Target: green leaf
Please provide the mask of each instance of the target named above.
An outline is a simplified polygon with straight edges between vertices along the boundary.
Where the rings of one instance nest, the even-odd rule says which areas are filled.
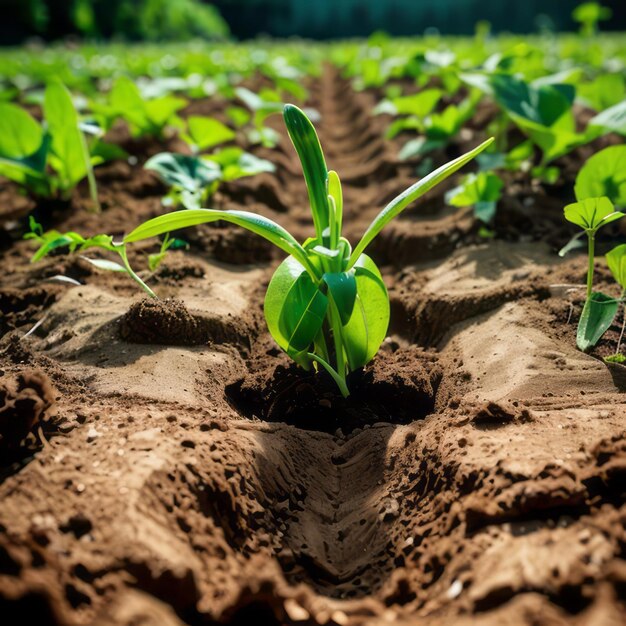
[[[264,312],[269,331],[279,346],[303,366],[308,367],[307,349],[313,342],[323,323],[328,303],[328,299],[311,279],[306,270],[295,258],[290,256],[280,264],[269,283],[264,302]]]
[[[144,101],[144,109],[148,121],[152,127],[160,131],[169,124],[173,122],[175,113],[187,105],[187,101],[178,97],[169,95],[158,98],[152,100]],[[141,130],[148,133],[151,128],[146,128]]]
[[[597,153],[587,160],[580,170],[576,178],[575,191],[577,200],[581,201],[588,198],[607,196],[617,207],[626,207],[626,145],[609,146]]]
[[[564,215],[565,219],[590,232],[595,232],[601,227],[616,220],[621,219],[625,214],[619,211],[615,211],[612,203],[607,197],[601,197],[597,198],[588,198],[579,202],[574,203],[567,205],[564,209]]]
[[[235,127],[240,128],[249,122],[251,118],[251,116],[249,112],[241,107],[234,106],[226,108],[226,114],[235,126]]]
[[[30,262],[35,262],[43,258],[52,251],[59,248],[69,246],[70,251],[74,251],[77,247],[84,243],[85,239],[79,234],[74,232],[69,232],[62,234],[57,231],[49,231],[41,237],[42,244],[32,257]]]
[[[287,253],[293,256],[311,272],[312,268],[305,251],[292,235],[288,233],[285,229],[266,217],[249,212],[206,209],[188,209],[156,217],[142,224],[129,233],[124,239],[124,243],[129,243],[146,239],[187,227],[219,220],[223,220],[243,227],[266,239]]]
[[[626,244],[621,244],[614,248],[606,254],[606,261],[611,272],[616,281],[624,289],[626,289]]]
[[[231,140],[235,138],[235,133],[229,128],[217,120],[209,117],[197,116],[190,116],[187,120],[188,135],[183,135],[184,139],[195,146],[200,151],[208,149]]]
[[[397,115],[413,115],[419,118],[423,118],[431,113],[443,94],[442,90],[433,88],[423,90],[413,95],[397,97],[392,100],[393,106]]]
[[[222,171],[219,165],[198,156],[190,156],[172,153],[161,153],[152,157],[145,163],[144,168],[150,170],[155,171],[164,182],[169,185],[193,194],[198,193],[222,177]]]
[[[44,114],[52,139],[52,154],[50,162],[59,175],[61,188],[65,190],[72,188],[87,175],[90,164],[87,153],[85,140],[79,128],[79,119],[69,92],[64,85],[55,80],[46,87],[44,98]]]
[[[274,172],[275,168],[274,164],[267,160],[258,157],[250,153],[242,151],[236,158],[229,161],[223,154],[216,158],[212,154],[210,159],[215,161],[221,163],[223,170],[223,180],[227,181],[231,181],[265,172]]]
[[[357,293],[357,285],[354,269],[347,272],[341,272],[325,273],[322,278],[328,287],[329,293],[337,308],[341,321],[343,325],[347,324],[352,315]]]
[[[389,299],[386,288],[379,270],[371,258],[362,253],[354,265],[357,294],[352,314],[342,330],[345,350],[350,370],[356,369],[365,365],[374,357],[386,335],[390,317],[390,310]]]
[[[496,101],[510,114],[516,117],[531,121],[546,127],[550,127],[556,124],[564,125],[572,132],[575,128],[571,109],[575,94],[575,86],[563,84],[554,84],[535,86],[511,75],[497,74],[491,77],[490,82],[493,88]]]
[[[329,226],[329,212],[326,189],[328,172],[318,137],[312,124],[303,111],[290,103],[284,106],[283,114],[289,135],[301,161],[307,187],[317,237],[320,242],[327,245],[328,241],[323,241],[323,233]]]
[[[43,142],[43,132],[41,127],[30,114],[16,105],[5,103],[0,103],[0,157],[15,160],[23,159],[37,152]]]
[[[498,175],[492,172],[481,171],[476,174],[473,173],[466,176],[462,181],[461,185],[451,190],[446,194],[445,199],[448,204],[459,207],[474,206],[476,217],[485,223],[489,223],[495,215],[497,203],[500,199],[503,182]]]
[[[620,301],[616,299],[599,292],[593,292],[590,298],[585,303],[578,327],[577,332],[577,347],[584,352],[595,346],[602,336],[611,325],[619,307]]]
[[[348,267],[352,267],[369,244],[388,223],[405,209],[408,205],[465,165],[486,148],[493,143],[493,137],[469,152],[442,166],[414,184],[389,203],[378,215],[370,225],[351,255]]]

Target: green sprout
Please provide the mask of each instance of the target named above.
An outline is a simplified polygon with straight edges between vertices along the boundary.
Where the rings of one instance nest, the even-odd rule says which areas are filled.
[[[31,262],[37,262],[45,257],[54,250],[67,247],[71,253],[84,251],[88,249],[98,249],[110,252],[115,252],[121,258],[122,264],[106,259],[98,259],[82,256],[83,259],[99,269],[109,271],[125,273],[131,278],[151,297],[156,298],[156,294],[141,278],[132,268],[128,260],[125,242],[115,244],[111,235],[101,234],[86,238],[78,233],[71,231],[63,233],[55,230],[44,232],[40,224],[31,216],[29,220],[31,230],[24,235],[24,239],[35,241],[40,246],[31,258]],[[151,268],[157,268],[168,248],[173,246],[175,241],[166,236],[162,244],[158,259],[150,260]]]
[[[411,203],[470,161],[491,143],[491,139],[464,155],[442,166],[414,184],[389,203],[372,222],[354,249],[342,235],[343,198],[339,176],[335,171],[328,171],[316,131],[307,116],[297,106],[285,105],[283,115],[287,129],[301,162],[308,191],[315,231],[315,235],[301,244],[280,225],[261,215],[237,210],[190,209],[159,216],[140,225],[124,238],[125,245],[193,225],[222,220],[238,225],[268,240],[289,255],[278,267],[269,283],[264,302],[264,312],[269,331],[278,344],[294,361],[307,370],[322,367],[330,374],[344,397],[348,397],[347,374],[367,364],[374,357],[386,335],[390,316],[389,297],[378,266],[363,252],[384,227]]]
[[[567,205],[564,210],[564,215],[566,220],[582,228],[588,239],[588,264],[586,284],[586,297],[577,332],[577,347],[582,351],[586,351],[593,347],[610,326],[618,309],[619,301],[600,292],[593,292],[595,245],[596,232],[602,227],[621,218],[626,214],[615,210],[613,203],[606,197],[598,198],[589,198]]]
[[[573,10],[572,15],[574,20],[581,24],[581,34],[588,37],[594,35],[598,29],[598,23],[612,18],[612,10],[608,7],[603,6],[597,2],[586,2],[579,5]]]
[[[93,166],[104,161],[107,153],[116,157],[116,152],[107,150],[108,146],[97,139],[89,144],[84,133],[86,126],[81,123],[70,94],[66,87],[59,81],[52,81],[46,86],[43,104],[44,124],[40,125],[29,113],[18,106],[10,103],[0,103],[0,174],[17,183],[27,191],[38,196],[68,198],[71,192],[82,179],[87,178],[94,210],[99,212],[100,208]]]

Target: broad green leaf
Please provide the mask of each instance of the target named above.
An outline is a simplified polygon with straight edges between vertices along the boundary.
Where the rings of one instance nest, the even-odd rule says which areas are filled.
[[[287,352],[291,355],[296,355],[309,350],[323,324],[328,306],[328,298],[320,290],[307,273],[303,272],[293,284],[284,300],[279,319],[279,327],[283,336],[287,337],[288,341]]]
[[[322,241],[322,235],[329,226],[329,213],[326,188],[328,172],[318,137],[313,125],[304,113],[296,106],[288,104],[284,107],[283,114],[287,130],[301,162],[306,183],[317,237],[321,243],[329,243]]]
[[[111,91],[109,99],[110,105],[115,115],[121,117],[137,128],[144,128],[148,125],[148,120],[144,105],[144,101],[136,85],[131,79],[125,76],[121,76],[116,80]]]
[[[503,186],[503,182],[498,175],[492,172],[482,171],[475,174],[473,173],[466,176],[463,180],[461,185],[449,191],[445,197],[447,203],[453,206],[461,207],[468,206],[473,206],[476,217],[485,223],[489,223],[495,215],[496,207],[501,195],[501,190]]]
[[[146,169],[155,171],[166,184],[196,194],[216,181],[221,179],[222,173],[220,166],[210,161],[205,160],[197,156],[191,156],[173,153],[160,153],[150,158],[143,167]]]
[[[432,89],[426,89],[412,95],[395,98],[392,101],[396,114],[401,115],[413,115],[419,118],[423,118],[430,114],[439,101],[443,93],[440,89],[430,88]]]
[[[69,92],[61,82],[53,81],[46,87],[44,99],[44,114],[47,125],[52,138],[52,155],[50,161],[55,170],[59,173],[61,189],[70,189],[86,176],[90,166],[85,140],[79,128],[79,119]]]
[[[575,131],[575,126],[571,109],[575,94],[575,87],[571,85],[559,84],[554,84],[535,86],[513,76],[501,74],[492,75],[490,82],[493,88],[496,101],[500,104],[511,114],[547,127],[551,127],[558,124],[561,130]]]
[[[316,333],[305,337],[305,333],[313,332],[319,321],[318,333],[321,327],[328,303],[327,299],[310,279],[305,269],[295,258],[290,256],[281,263],[274,274],[267,288],[264,303],[264,313],[270,333],[279,346],[285,351],[289,353],[291,344],[291,356],[302,365],[308,368],[308,361],[305,350],[314,340]],[[297,339],[299,345],[310,337],[310,342],[301,350],[305,354],[297,354],[292,341],[292,337],[298,326],[298,321],[302,319],[303,315],[306,317]],[[306,301],[306,305],[293,303],[296,296],[302,297]],[[289,315],[289,308],[293,309]]]
[[[124,239],[124,243],[129,243],[146,239],[187,227],[219,220],[223,220],[240,226],[266,239],[287,253],[291,255],[309,270],[313,270],[304,250],[291,234],[271,220],[260,215],[244,211],[204,209],[188,209],[156,217],[142,224],[129,233]]]
[[[0,157],[14,160],[23,159],[37,152],[43,142],[43,132],[41,127],[30,114],[18,106],[6,103],[0,103]]]
[[[352,315],[357,293],[357,285],[354,269],[347,272],[336,272],[324,274],[322,278],[328,287],[328,291],[337,308],[341,321],[343,325],[347,324]]]
[[[389,203],[378,215],[370,225],[351,255],[348,267],[352,267],[369,244],[388,223],[405,209],[408,205],[465,165],[486,148],[494,142],[492,137],[471,151],[440,167],[414,184]]]
[[[579,84],[577,90],[577,96],[587,105],[599,112],[603,111],[619,103],[626,98],[626,80],[621,74],[615,73],[605,73],[598,76],[592,82]]]
[[[354,266],[357,292],[352,315],[342,329],[343,333],[344,345],[349,366],[351,370],[364,366],[374,357],[386,335],[390,317],[390,310],[389,299],[386,288],[379,271],[372,259],[363,253],[357,260]]]
[[[618,145],[605,148],[588,159],[579,172],[576,178],[575,191],[577,200],[581,201],[587,198],[606,196],[618,207],[626,207],[626,145]]]
[[[188,137],[198,150],[205,150],[234,139],[235,133],[229,128],[217,120],[209,117],[197,116],[191,116],[187,119],[188,131]]]
[[[579,226],[587,231],[594,232],[603,226],[614,221],[622,218],[625,214],[615,210],[611,201],[605,197],[589,198],[578,202],[567,205],[564,209],[564,213],[565,219]]]
[[[248,152],[243,152],[236,161],[223,164],[223,180],[230,181],[249,176],[251,176],[265,172],[274,172],[275,168],[274,164],[267,160],[258,157]]]
[[[147,119],[152,126],[160,130],[164,128],[167,124],[171,122],[175,113],[184,107],[188,103],[184,99],[174,96],[169,95],[144,102],[144,107]]]
[[[619,307],[620,301],[616,299],[599,292],[593,292],[590,298],[585,303],[578,327],[577,332],[577,347],[584,352],[595,346],[602,336],[611,325]]]
[[[626,244],[621,244],[614,248],[606,254],[606,261],[611,272],[616,281],[624,289],[626,289]]]

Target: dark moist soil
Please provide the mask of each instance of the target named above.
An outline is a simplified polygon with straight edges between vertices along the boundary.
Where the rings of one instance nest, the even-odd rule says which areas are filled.
[[[508,175],[493,239],[481,239],[470,211],[445,208],[442,196],[459,178],[447,181],[387,227],[370,251],[383,270],[393,304],[390,335],[371,364],[350,376],[351,397],[343,400],[327,376],[296,369],[269,338],[262,319],[263,292],[280,255],[257,238],[222,223],[180,232],[190,249],[170,252],[155,274],[146,273],[146,256],[159,250],[156,241],[133,245],[129,258],[161,299],[143,299],[127,276],[101,272],[79,257],[60,253],[31,265],[32,244],[21,240],[31,208],[47,228],[117,235],[162,212],[163,185],[141,166],[152,153],[182,149],[177,140],[133,140],[122,124],[110,136],[137,158],[136,164],[117,162],[96,168],[103,214],[90,214],[88,188],[83,184],[63,207],[36,203],[1,182],[0,291],[0,618],[3,625],[184,626],[235,624],[346,626],[609,626],[626,623],[626,445],[625,398],[600,358],[615,351],[620,319],[590,356],[574,349],[586,260],[578,254],[561,260],[555,254],[572,233],[561,217],[580,163],[612,136],[562,159],[564,184],[530,186],[522,176]],[[318,128],[329,166],[340,171],[344,188],[346,236],[355,242],[381,207],[414,181],[420,161],[399,162],[396,154],[407,137],[383,140],[389,118],[370,114],[383,95],[375,90],[357,93],[329,67],[311,83],[308,103],[323,116]],[[214,200],[216,206],[254,211],[278,221],[303,240],[312,228],[302,173],[278,116],[268,121],[282,135],[278,149],[252,148],[256,155],[274,161],[277,171],[223,185]],[[478,143],[495,111],[484,106],[462,141],[433,156],[434,166]],[[222,116],[225,101],[208,99],[191,102],[186,113]],[[597,288],[610,291],[610,279],[599,257]],[[59,274],[81,282],[79,287],[58,281]],[[266,80],[254,78],[245,85],[257,90]],[[620,236],[607,228],[606,241]]]

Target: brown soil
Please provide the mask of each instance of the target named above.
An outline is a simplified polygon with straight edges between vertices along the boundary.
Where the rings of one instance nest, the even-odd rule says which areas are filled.
[[[599,356],[614,350],[621,319],[592,356],[579,353],[573,345],[585,264],[581,256],[560,260],[554,250],[568,238],[561,221],[562,200],[571,190],[529,189],[509,181],[504,212],[517,218],[496,226],[497,238],[482,242],[469,212],[445,209],[438,190],[389,226],[371,252],[383,266],[392,301],[392,328],[377,358],[350,381],[353,395],[344,401],[325,377],[294,368],[268,337],[262,319],[262,295],[279,255],[230,226],[199,227],[183,233],[191,249],[169,253],[159,271],[145,278],[163,300],[147,302],[125,276],[100,272],[79,257],[59,254],[30,266],[31,245],[19,239],[25,223],[10,222],[0,240],[3,272],[0,281],[0,612],[3,624],[152,626],[282,624],[381,626],[617,625],[626,623],[626,414],[624,398]],[[382,140],[385,120],[368,116],[377,95],[354,92],[331,70],[311,85],[311,104],[323,114],[319,129],[329,164],[344,180],[347,236],[354,241],[385,202],[414,180],[414,165],[396,161],[398,143]],[[158,145],[126,142],[139,164],[116,163],[96,169],[105,210],[100,216],[86,212],[88,190],[80,188],[67,207],[36,208],[47,227],[114,234],[161,212],[162,185],[140,166]],[[279,118],[271,122],[283,135],[278,151],[255,150],[277,164],[277,172],[228,184],[214,200],[225,208],[244,207],[276,219],[302,239],[311,232],[305,186]],[[0,194],[10,215],[25,203],[8,184]],[[154,243],[135,246],[130,259],[141,269]],[[199,101],[190,106],[194,113],[212,111],[212,104]],[[80,281],[81,287],[58,282],[58,274]]]

